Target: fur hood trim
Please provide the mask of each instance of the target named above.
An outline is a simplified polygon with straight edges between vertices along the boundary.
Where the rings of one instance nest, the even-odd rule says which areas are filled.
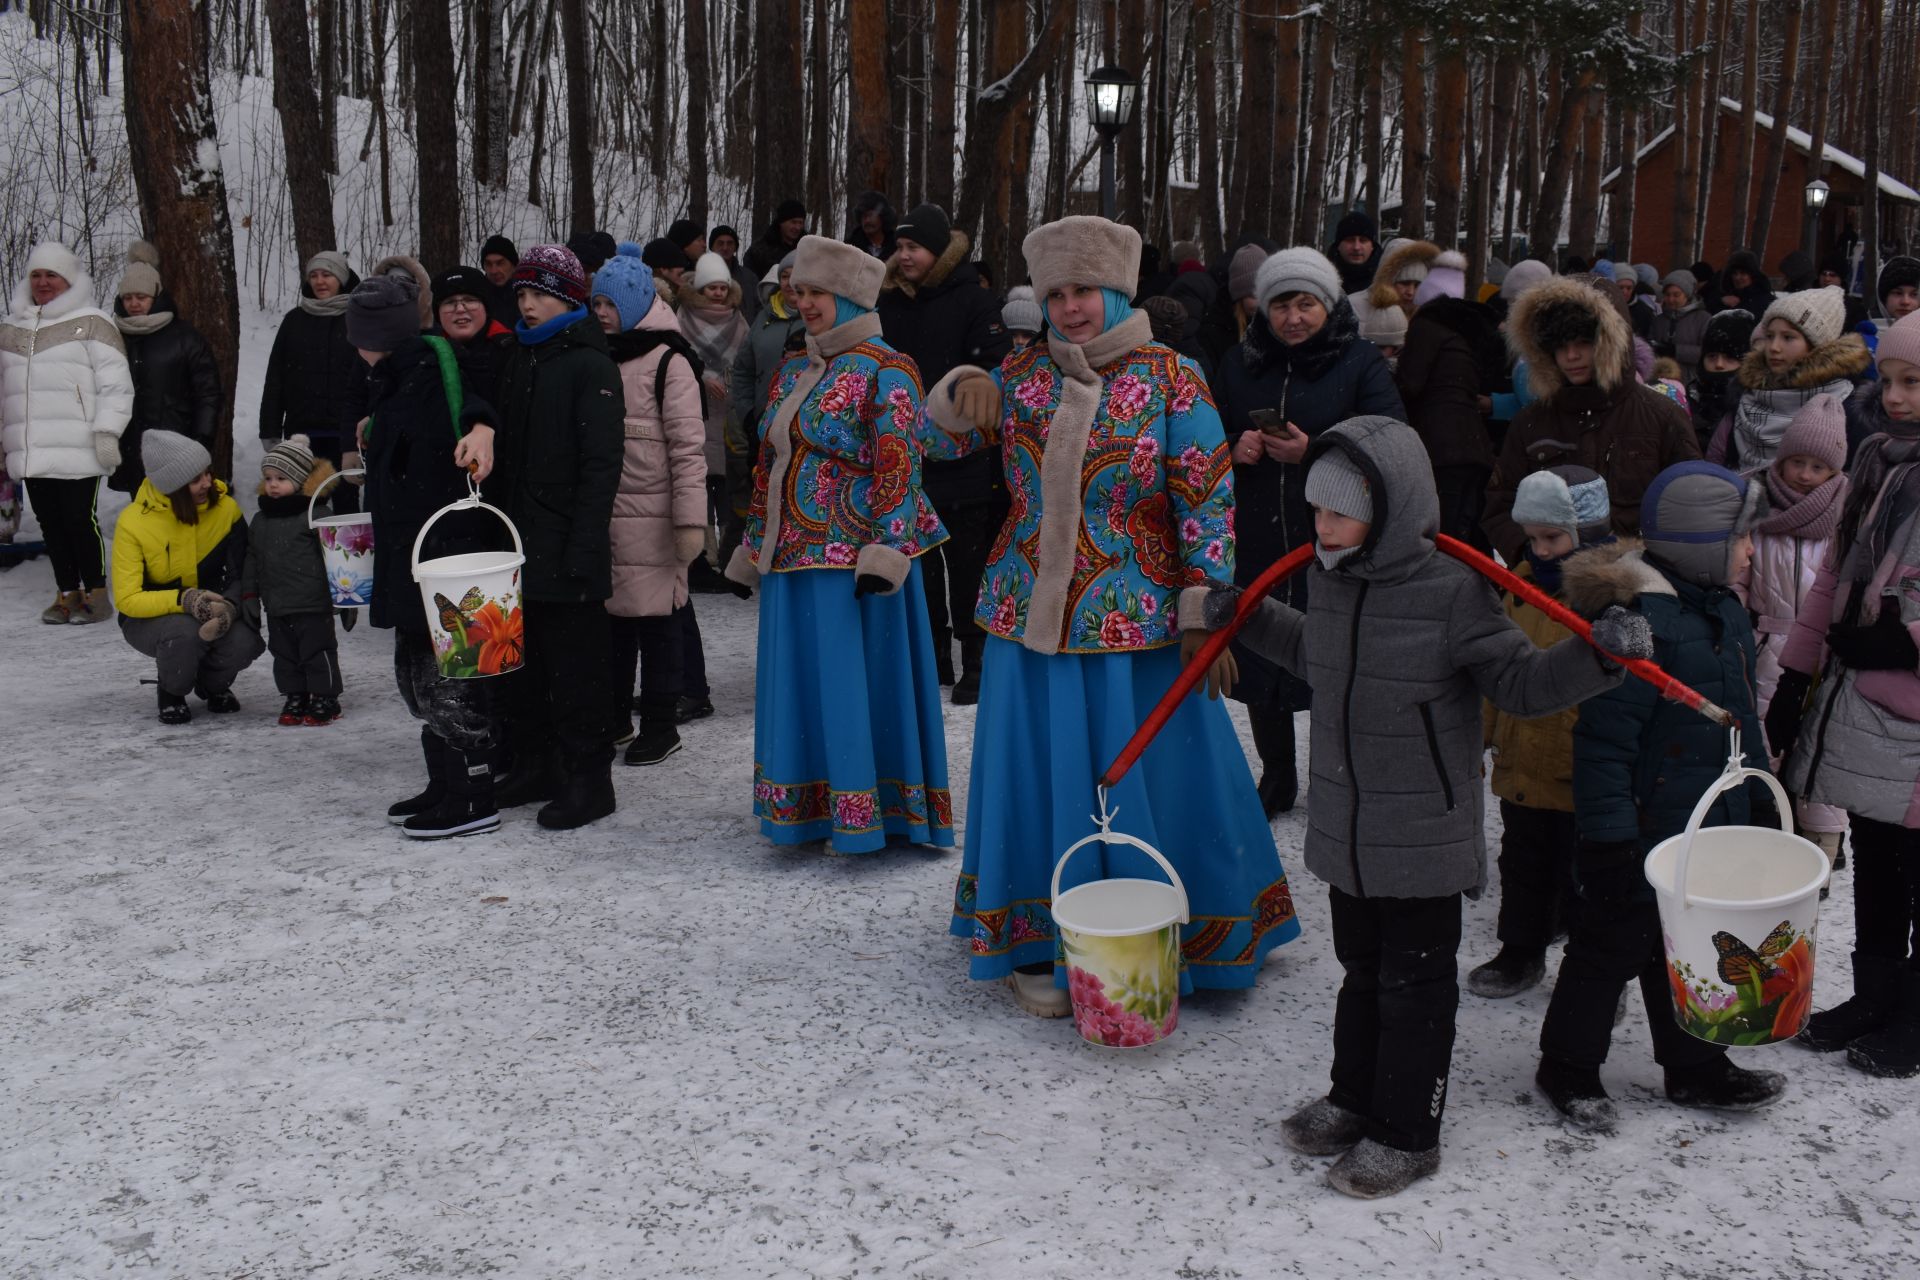
[[[1570,278],[1553,278],[1529,290],[1513,306],[1507,321],[1507,341],[1514,357],[1527,360],[1529,384],[1537,400],[1551,398],[1565,383],[1552,355],[1539,338],[1540,319],[1546,311],[1572,305],[1589,312],[1595,322],[1594,385],[1609,394],[1633,375],[1633,332],[1618,306],[1589,284]]]
[[[1369,301],[1374,308],[1400,306],[1400,300],[1393,283],[1397,275],[1410,264],[1419,263],[1431,267],[1442,252],[1437,244],[1423,239],[1396,243],[1393,248],[1381,256],[1369,293]]]
[[[418,288],[417,306],[419,310],[422,333],[435,328],[435,319],[431,278],[418,260],[407,255],[393,255],[381,259],[373,268],[371,275],[404,274],[412,278]]]
[[[959,266],[971,259],[972,244],[966,233],[956,229],[951,234],[949,245],[937,258],[925,281],[915,284],[904,280],[898,273],[898,250],[887,260],[882,292],[897,290],[910,298],[915,296],[920,289],[934,289],[945,283]]]
[[[1870,366],[1872,357],[1860,335],[1849,333],[1813,348],[1807,355],[1777,376],[1769,370],[1764,352],[1756,348],[1743,358],[1737,376],[1742,387],[1748,390],[1802,390],[1819,387],[1836,380],[1854,380]]]
[[[1645,560],[1643,543],[1638,539],[1622,538],[1616,541],[1576,552],[1565,561],[1562,572],[1562,600],[1583,617],[1593,618],[1613,604],[1632,608],[1640,595],[1678,595],[1665,575]]]
[[[326,458],[316,457],[312,469],[297,496],[310,500],[320,487],[336,474],[336,470]],[[264,476],[256,487],[256,495],[265,496],[265,481]]]

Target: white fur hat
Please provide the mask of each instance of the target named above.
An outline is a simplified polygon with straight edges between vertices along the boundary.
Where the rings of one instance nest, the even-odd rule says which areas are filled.
[[[72,284],[78,282],[84,274],[82,266],[76,254],[64,245],[56,241],[42,241],[33,248],[26,263],[26,270],[28,274],[36,270],[50,270]]]
[[[1035,229],[1026,236],[1022,247],[1035,294],[1044,298],[1051,290],[1069,285],[1113,288],[1131,297],[1138,289],[1142,240],[1137,230],[1095,215],[1073,215]]]
[[[886,269],[883,261],[855,247],[827,237],[807,234],[797,244],[791,283],[796,287],[805,286],[830,292],[866,309],[872,309],[877,302]]]

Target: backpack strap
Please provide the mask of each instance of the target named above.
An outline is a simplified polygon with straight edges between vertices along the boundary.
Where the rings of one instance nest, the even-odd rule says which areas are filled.
[[[464,407],[464,384],[456,356],[449,342],[443,338],[424,334],[423,340],[435,354],[439,368],[456,440],[463,438],[464,433],[461,426],[461,417]]]

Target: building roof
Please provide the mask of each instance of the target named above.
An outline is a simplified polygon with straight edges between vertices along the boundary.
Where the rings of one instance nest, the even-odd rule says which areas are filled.
[[[1823,161],[1864,182],[1867,168],[1861,159],[1826,142],[1822,150]],[[1920,192],[1882,170],[1877,181],[1881,195],[1905,202],[1920,204]],[[1787,144],[1802,154],[1811,154],[1812,140],[1807,131],[1788,125],[1785,132]],[[1674,129],[1668,126],[1640,148],[1635,159],[1640,162],[1671,140]],[[1723,113],[1739,115],[1743,109],[1740,101],[1724,96],[1718,100]],[[1770,131],[1774,128],[1774,119],[1770,113],[1755,110],[1755,120],[1758,129]],[[1615,181],[1620,171],[1616,168],[1602,177],[1601,186],[1604,190]]]

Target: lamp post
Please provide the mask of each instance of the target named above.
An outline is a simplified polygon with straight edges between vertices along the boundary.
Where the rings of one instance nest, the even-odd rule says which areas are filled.
[[[1140,82],[1132,74],[1116,66],[1106,65],[1092,72],[1086,79],[1088,114],[1101,139],[1101,206],[1103,216],[1112,221],[1116,216],[1114,140],[1131,122],[1136,111]]]
[[[1829,184],[1817,177],[1804,188],[1805,219],[1804,248],[1810,258],[1817,258],[1818,226],[1821,214],[1830,194]]]

